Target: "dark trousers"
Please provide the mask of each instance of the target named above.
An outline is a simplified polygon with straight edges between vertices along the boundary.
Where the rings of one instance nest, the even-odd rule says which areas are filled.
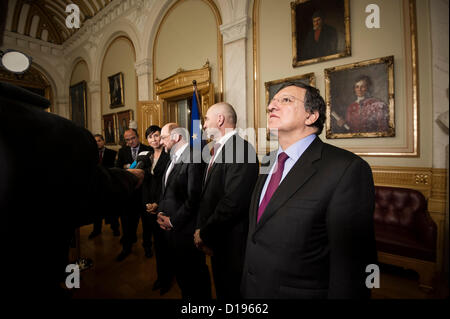
[[[211,283],[205,255],[195,247],[192,234],[184,234],[174,231],[167,231],[171,259],[171,263],[173,266],[176,279],[182,293],[182,299],[208,300],[211,299]]]
[[[138,212],[132,211],[125,215],[120,216],[122,227],[122,234],[121,242],[124,250],[129,250],[136,241],[137,243],[137,230],[140,216]]]
[[[226,300],[241,299],[240,288],[241,279],[242,275],[242,268],[237,269],[233,269],[233,267],[230,267],[231,261],[232,256],[227,257],[227,254],[220,251],[215,250],[214,254],[211,258],[211,263],[216,293],[217,300]]]
[[[143,245],[144,249],[152,249],[152,233],[153,231],[151,223],[151,216],[147,213],[142,211],[142,207],[136,207],[134,211],[120,217],[121,218],[123,235],[121,241],[124,249],[131,248],[132,244],[137,242],[137,231],[140,218],[142,221],[143,235]]]
[[[142,244],[145,250],[146,249],[151,249],[152,247],[152,236],[154,227],[151,224],[156,223],[155,216],[155,215],[148,213],[144,210],[142,210],[140,214],[140,216],[142,223],[142,232],[143,240]]]
[[[110,223],[112,231],[113,230],[118,230],[120,225],[119,224],[119,217],[113,216],[109,216],[104,218],[106,223]],[[93,232],[100,232],[102,231],[103,217],[98,217],[97,215],[94,219],[94,221],[93,226],[94,224]]]
[[[166,287],[169,286],[173,278],[173,272],[171,260],[170,255],[168,238],[166,235],[164,230],[160,228],[160,227],[156,220],[156,215],[152,214],[150,217],[152,232],[154,237],[155,255],[156,259],[157,277],[160,282],[162,287]]]

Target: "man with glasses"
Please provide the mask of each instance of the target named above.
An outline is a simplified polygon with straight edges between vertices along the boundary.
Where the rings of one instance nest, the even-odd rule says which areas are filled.
[[[132,200],[126,212],[121,216],[122,228],[123,235],[121,241],[123,248],[121,253],[117,256],[116,261],[123,261],[131,252],[132,246],[137,240],[137,229],[141,215],[145,213],[145,207],[142,202],[142,190],[140,188],[136,190]],[[124,136],[126,143],[119,151],[116,167],[121,168],[129,168],[131,164],[135,161],[139,153],[143,151],[148,151],[153,152],[152,148],[139,142],[139,135],[135,129],[129,129],[125,131]],[[152,257],[152,237],[151,224],[144,218],[142,218],[143,236],[143,245],[145,252],[145,256],[148,258]]]
[[[165,230],[169,245],[168,249],[176,279],[181,291],[183,299],[211,299],[211,284],[205,255],[195,247],[193,239],[196,224],[202,185],[202,180],[205,166],[202,161],[200,153],[193,152],[187,141],[189,136],[187,130],[178,127],[177,123],[168,123],[161,129],[161,140],[166,152],[170,153],[171,160],[163,175],[161,198],[158,204],[153,208],[153,212],[157,214],[157,221],[161,228]]]
[[[268,106],[269,128],[278,138],[279,148],[270,154],[271,166],[268,174],[261,174],[255,186],[250,207],[250,218],[245,261],[241,288],[244,298],[257,298],[321,299],[330,298],[368,298],[371,294],[365,283],[367,265],[377,263],[373,221],[374,203],[374,185],[370,167],[364,160],[352,153],[322,142],[318,136],[322,131],[325,120],[325,104],[317,89],[300,83],[287,83],[280,88]]]

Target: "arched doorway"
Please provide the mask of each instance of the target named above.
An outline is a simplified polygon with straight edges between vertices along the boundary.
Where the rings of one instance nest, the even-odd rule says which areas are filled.
[[[21,87],[46,98],[51,102],[50,107],[46,110],[53,113],[53,105],[54,95],[49,81],[45,75],[42,72],[41,73],[33,62],[30,67],[25,73],[21,74],[15,74],[4,69],[0,69],[0,81],[7,82]]]

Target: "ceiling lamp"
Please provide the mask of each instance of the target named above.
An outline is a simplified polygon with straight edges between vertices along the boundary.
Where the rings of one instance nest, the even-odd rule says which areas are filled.
[[[31,65],[31,57],[19,51],[15,50],[9,50],[9,49],[4,52],[0,51],[0,64],[7,70],[13,73],[18,74],[23,74],[28,70]]]

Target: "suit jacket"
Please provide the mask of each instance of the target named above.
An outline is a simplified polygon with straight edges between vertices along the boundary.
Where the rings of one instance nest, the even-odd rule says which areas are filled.
[[[116,162],[116,167],[121,168],[123,168],[125,164],[132,164],[134,160],[132,156],[131,147],[127,146],[124,146],[119,149],[118,156],[118,158]],[[138,154],[143,151],[148,151],[153,152],[153,148],[142,143],[140,143],[139,148]]]
[[[38,275],[32,281],[40,290],[32,299],[47,299],[58,294],[59,288],[58,281],[66,279],[65,268],[68,263],[68,254],[70,241],[76,227],[83,223],[88,216],[103,213],[103,205],[117,206],[122,200],[126,201],[134,189],[136,180],[133,175],[123,170],[113,169],[106,169],[98,165],[98,149],[94,138],[89,131],[64,118],[43,110],[49,105],[49,101],[24,89],[0,81],[0,210],[6,224],[1,234],[2,252],[14,262],[14,267],[7,267],[8,275],[5,281],[9,296],[28,298],[29,294],[24,288],[28,283],[27,274],[30,261],[38,261],[32,266]],[[16,141],[28,140],[26,146]],[[22,230],[17,234],[18,226]]]
[[[115,161],[117,153],[116,151],[108,148],[105,148],[103,155],[102,163],[101,164],[102,166],[107,168],[111,168],[115,166]]]
[[[298,46],[298,55],[302,60],[316,58],[325,56],[337,53],[337,33],[335,28],[331,26],[324,24],[322,27],[318,41],[316,42],[314,38],[315,32],[312,28],[307,35],[303,46]]]
[[[246,239],[248,230],[248,211],[252,192],[258,176],[259,163],[253,146],[236,134],[229,138],[217,155],[208,173],[202,192],[197,223],[203,242],[217,253],[224,253],[228,255],[230,264],[235,263],[237,268],[242,269]]]
[[[201,154],[193,152],[191,148],[187,147],[181,155],[175,164],[167,179],[167,184],[164,183],[165,171],[162,177],[162,191],[158,211],[164,212],[169,217],[173,227],[173,231],[187,235],[193,235],[195,231],[199,202],[202,189],[202,179],[205,166],[201,159]],[[171,163],[169,162],[165,172]]]
[[[244,297],[252,298],[366,298],[371,295],[365,285],[366,273],[366,266],[377,262],[373,221],[374,203],[374,185],[370,167],[365,161],[352,153],[324,143],[317,136],[285,177],[273,195],[258,223],[257,214],[260,197],[267,175],[260,175],[252,196],[249,230],[241,289]]]

